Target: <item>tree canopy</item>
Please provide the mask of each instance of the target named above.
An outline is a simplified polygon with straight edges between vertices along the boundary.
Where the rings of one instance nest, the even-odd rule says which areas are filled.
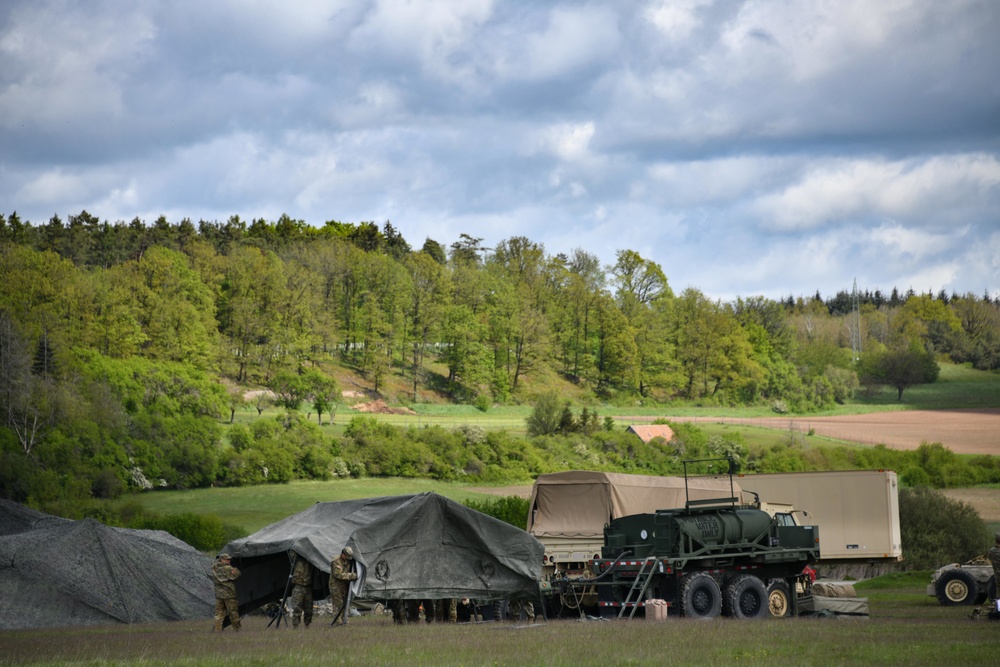
[[[292,478],[306,470],[375,470],[395,474],[500,476],[495,448],[517,449],[505,441],[471,446],[475,454],[457,467],[413,444],[354,461],[344,455],[350,445],[316,441],[314,432],[340,397],[333,368],[347,365],[378,391],[394,376],[405,379],[411,402],[425,397],[471,403],[533,402],[551,376],[573,384],[587,401],[769,406],[776,411],[806,412],[848,400],[858,386],[891,385],[901,401],[911,385],[935,381],[940,358],[986,370],[1000,370],[1000,305],[987,296],[867,292],[845,304],[845,295],[773,300],[748,294],[729,304],[711,299],[692,286],[677,295],[669,285],[668,268],[625,248],[608,267],[584,248],[555,256],[527,237],[517,235],[486,248],[480,238],[463,233],[456,241],[426,239],[416,250],[391,223],[328,221],[317,228],[283,214],[278,220],[174,221],[105,221],[85,211],[34,226],[14,213],[0,218],[0,433],[5,495],[48,497],[63,493],[112,494],[127,485],[190,486]],[[237,434],[232,448],[222,447],[221,422],[244,402],[239,387],[253,387],[293,413],[268,429]],[[538,436],[570,432],[562,401],[536,420]],[[545,466],[540,454],[500,457],[527,473]],[[304,408],[318,417],[306,426],[295,412]],[[284,437],[300,443],[290,453],[276,444]]]

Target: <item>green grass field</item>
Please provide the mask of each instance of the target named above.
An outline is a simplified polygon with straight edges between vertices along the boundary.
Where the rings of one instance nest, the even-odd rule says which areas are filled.
[[[243,632],[210,633],[211,621],[0,631],[0,665],[137,665],[160,666],[255,665],[274,667],[298,665],[557,665],[702,665],[793,666],[896,665],[940,667],[995,664],[1000,638],[1000,622],[968,620],[969,607],[942,607],[923,591],[930,573],[887,576],[855,585],[859,596],[868,597],[871,616],[866,619],[795,618],[742,621],[727,619],[699,621],[671,618],[664,622],[559,620],[527,626],[508,623],[393,625],[387,616],[355,618],[348,627],[329,627],[329,618],[317,617],[309,630],[270,629],[262,616],[245,619]]]
[[[213,488],[178,491],[157,491],[131,496],[128,500],[136,500],[145,508],[160,514],[192,513],[217,515],[227,523],[245,528],[251,532],[303,510],[316,503],[362,498],[411,494],[432,491],[459,502],[490,497],[485,494],[472,491],[462,485],[425,479],[379,478],[363,478],[325,481],[297,481],[286,484],[227,488]]]

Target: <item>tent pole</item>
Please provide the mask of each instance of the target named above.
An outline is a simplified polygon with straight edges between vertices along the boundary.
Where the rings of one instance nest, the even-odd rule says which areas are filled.
[[[285,614],[285,606],[286,600],[289,594],[289,589],[296,564],[299,557],[296,551],[295,555],[291,563],[290,570],[285,590],[280,603],[277,615],[269,622],[267,627],[270,627],[272,623],[275,624],[275,629],[280,628],[281,621]]]

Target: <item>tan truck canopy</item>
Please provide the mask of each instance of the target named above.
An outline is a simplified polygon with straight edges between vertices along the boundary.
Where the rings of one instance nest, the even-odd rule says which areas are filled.
[[[666,477],[585,471],[569,471],[539,475],[533,487],[529,505],[528,532],[538,538],[545,537],[603,539],[603,528],[613,519],[630,515],[684,507],[686,499],[685,480],[681,477]],[[741,490],[738,484],[727,477],[689,477],[687,487],[691,500],[740,497]]]

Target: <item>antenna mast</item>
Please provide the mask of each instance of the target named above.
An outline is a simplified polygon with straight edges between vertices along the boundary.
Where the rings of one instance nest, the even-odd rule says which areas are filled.
[[[852,310],[850,322],[850,333],[853,358],[855,362],[859,361],[862,352],[861,333],[859,305],[859,297],[856,279],[854,279],[852,291]]]

